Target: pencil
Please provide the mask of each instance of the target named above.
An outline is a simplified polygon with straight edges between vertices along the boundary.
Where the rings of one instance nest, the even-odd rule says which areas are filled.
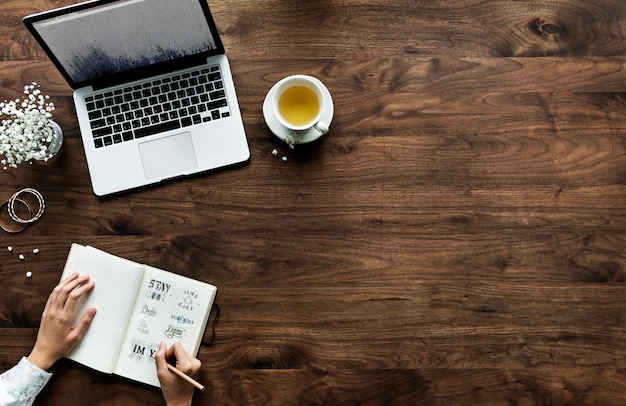
[[[205,386],[204,386],[178,369],[172,365],[168,363],[167,362],[167,366],[170,371],[177,375],[184,380],[191,384],[195,387],[201,391],[205,391]]]

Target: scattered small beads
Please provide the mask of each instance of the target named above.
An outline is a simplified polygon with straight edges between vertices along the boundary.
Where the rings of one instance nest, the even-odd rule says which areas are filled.
[[[273,156],[277,156],[278,154],[278,150],[273,148],[272,153]],[[288,161],[288,157],[286,156],[282,156],[282,158],[281,158],[283,162],[287,162]]]
[[[29,278],[33,277],[32,276],[32,272],[31,271],[27,271],[26,273],[26,277]]]

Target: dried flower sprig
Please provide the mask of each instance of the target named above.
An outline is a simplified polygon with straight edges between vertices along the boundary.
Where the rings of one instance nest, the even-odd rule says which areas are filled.
[[[42,94],[39,85],[34,82],[24,87],[24,97],[0,103],[0,155],[4,156],[1,162],[5,170],[9,167],[17,168],[20,163],[35,160],[41,160],[46,161],[54,155],[48,150],[55,133],[52,124],[52,113],[55,109],[53,102],[49,100],[49,96]]]

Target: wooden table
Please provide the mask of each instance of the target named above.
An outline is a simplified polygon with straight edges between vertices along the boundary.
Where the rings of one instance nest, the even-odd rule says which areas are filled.
[[[1,200],[24,187],[36,187],[47,201],[44,217],[19,235],[0,234],[0,363],[5,371],[32,348],[46,297],[58,281],[71,242],[77,242],[218,285],[221,313],[214,343],[198,352],[203,365],[200,378],[208,390],[195,396],[197,405],[393,404],[460,405],[543,404],[626,405],[626,4],[621,0],[506,1],[502,0],[398,1],[370,0],[319,1],[271,0],[211,0],[211,7],[230,59],[252,155],[249,165],[177,181],[108,199],[98,199],[92,192],[69,87],[20,23],[23,15],[72,3],[68,0],[4,0],[0,12],[0,100],[18,97],[25,83],[37,81],[58,106],[55,115],[67,138],[58,161],[0,172]],[[271,85],[290,74],[313,74],[325,83],[334,97],[335,113],[330,133],[314,144],[291,150],[267,129],[260,107]],[[61,360],[37,402],[46,405],[162,405],[161,392]]]

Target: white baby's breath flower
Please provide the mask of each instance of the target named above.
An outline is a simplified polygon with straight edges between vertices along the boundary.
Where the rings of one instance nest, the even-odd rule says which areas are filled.
[[[24,161],[41,160],[48,161],[52,156],[48,149],[54,137],[54,131],[51,120],[52,116],[51,112],[55,109],[54,104],[49,100],[49,96],[42,96],[38,83],[33,83],[24,87],[25,96],[21,99],[17,99],[0,103],[0,154],[4,158],[0,161],[6,171],[7,166],[15,168]]]

